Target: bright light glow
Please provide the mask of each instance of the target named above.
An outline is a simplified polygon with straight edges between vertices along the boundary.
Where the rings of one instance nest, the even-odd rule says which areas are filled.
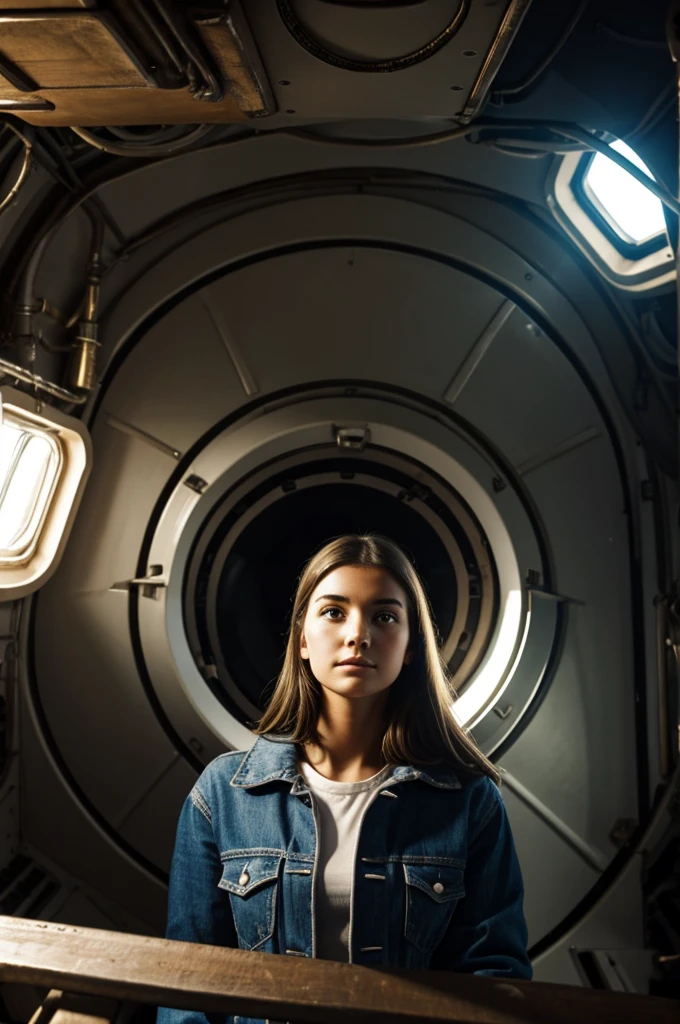
[[[35,397],[3,384],[0,388],[0,600],[21,598],[41,587],[56,569],[62,556],[92,461],[92,448],[89,434],[81,421],[39,401]]]
[[[478,714],[487,704],[492,697],[499,698],[510,681],[510,676],[508,672],[517,641],[522,613],[522,592],[515,589],[508,592],[502,614],[501,626],[491,655],[483,665],[478,675],[471,680],[463,694],[454,702],[452,709],[460,724],[469,729],[476,723]]]
[[[627,241],[640,244],[664,231],[666,226],[661,202],[657,197],[620,166],[601,153],[596,153],[584,178],[584,185],[590,198],[610,222],[620,236]],[[621,140],[617,140],[609,147],[623,156],[654,180],[650,170],[635,152]]]
[[[35,550],[57,480],[62,461],[61,451],[57,440],[47,432],[13,421],[6,413],[0,422],[0,565],[24,564]]]

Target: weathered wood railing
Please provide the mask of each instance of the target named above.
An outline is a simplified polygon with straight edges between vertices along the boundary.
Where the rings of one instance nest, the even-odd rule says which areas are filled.
[[[87,1024],[126,1020],[135,1004],[163,1005],[183,1009],[318,1024],[443,1024],[679,1024],[680,1004],[673,1000],[534,982],[507,981],[434,971],[403,971],[295,958],[159,939],[131,934],[0,916],[0,983],[26,983],[53,989],[33,1019],[34,1024]]]

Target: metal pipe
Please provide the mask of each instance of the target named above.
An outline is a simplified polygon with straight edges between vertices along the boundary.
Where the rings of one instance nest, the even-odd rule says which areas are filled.
[[[24,158],[23,163],[16,181],[14,185],[5,197],[0,204],[0,213],[9,206],[16,196],[23,184],[30,168],[32,157],[32,143],[23,132],[6,119],[2,121],[23,143],[25,147]]]
[[[167,143],[148,146],[131,143],[119,143],[102,139],[95,134],[84,128],[77,126],[70,126],[70,130],[90,145],[104,152],[119,156],[138,157],[165,157],[186,148],[199,140],[216,126],[212,124],[200,124],[190,132],[180,138]]]
[[[0,376],[8,376],[29,384],[59,400],[71,404],[84,404],[90,395],[78,395],[59,386],[22,367],[0,358]]]
[[[33,325],[33,317],[40,309],[35,298],[35,283],[39,266],[47,246],[62,225],[66,217],[58,220],[56,224],[43,235],[30,257],[20,284],[14,310],[12,334],[15,338],[32,338],[34,334]],[[86,195],[81,202],[74,205],[73,210],[80,204],[91,222],[93,235],[90,250],[90,260],[95,253],[100,253],[102,247],[104,231],[103,215],[96,205]]]
[[[170,4],[163,0],[152,0],[157,11],[202,78],[204,83],[203,87],[194,93],[195,98],[212,102],[220,102],[224,97],[224,88],[219,71],[214,66],[211,56],[204,45],[193,37],[191,26],[185,24],[181,14]]]
[[[135,19],[142,19],[152,36],[155,43],[160,47],[161,51],[168,59],[177,75],[186,78],[186,72],[180,55],[173,45],[171,38],[165,35],[144,3],[131,5],[131,9],[127,12],[128,16],[133,15]]]
[[[46,248],[69,217],[91,200],[96,202],[96,193],[106,184],[120,180],[135,172],[136,168],[132,170],[127,169],[87,187],[85,192],[74,197],[70,195],[64,197],[52,213],[52,223],[37,241],[24,267],[16,270],[10,281],[7,293],[12,294],[16,291],[18,297],[15,309],[15,328],[12,333],[21,335],[26,332],[16,330],[16,318],[22,314],[29,315],[33,312],[32,305],[37,273]],[[227,138],[215,144],[217,146],[227,146],[242,141],[243,135],[233,138]],[[251,132],[249,138],[267,137],[262,133]],[[216,127],[210,124],[209,128]]]
[[[72,358],[69,379],[72,386],[90,392],[96,384],[96,369],[97,355],[100,344],[98,340],[98,313],[101,275],[99,252],[94,252],[90,263],[87,286],[82,305],[83,311],[78,326],[78,331],[72,349]]]

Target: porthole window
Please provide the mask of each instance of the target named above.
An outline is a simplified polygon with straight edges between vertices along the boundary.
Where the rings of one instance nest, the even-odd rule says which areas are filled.
[[[72,523],[91,460],[91,445],[86,429],[79,421],[56,410],[37,404],[33,398],[11,388],[1,387],[0,392],[0,600],[21,597],[39,587],[56,568]]]
[[[63,464],[63,450],[57,439],[25,422],[19,420],[6,412],[0,424],[0,564],[6,566],[27,564],[37,545],[51,498]]]
[[[549,183],[547,199],[553,213],[564,229],[587,257],[610,282],[627,290],[640,292],[670,284],[675,278],[674,255],[669,243],[662,204],[654,194],[622,167],[602,153],[588,153],[576,152],[558,159]],[[609,145],[652,179],[651,171],[634,150],[621,140],[615,140]]]
[[[581,160],[582,173],[581,180],[585,200],[603,221],[615,243],[619,242],[631,256],[661,248],[666,244],[666,227],[662,205],[659,199],[623,168],[600,152]],[[635,152],[621,140],[617,140],[609,147],[625,157],[652,179],[651,171]]]

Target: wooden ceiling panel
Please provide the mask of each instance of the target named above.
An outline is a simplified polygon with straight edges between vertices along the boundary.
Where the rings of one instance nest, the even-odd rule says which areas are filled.
[[[115,21],[106,15],[80,11],[63,11],[58,13],[12,14],[0,15],[0,57],[5,59],[41,89],[54,89],[117,86],[122,87],[143,85],[149,80],[141,63],[117,30]],[[0,81],[0,97],[4,95]]]
[[[141,62],[125,43],[114,22],[106,13],[62,11],[57,14],[0,15],[0,110],[10,111],[31,124],[61,126],[140,125],[166,123],[236,123],[272,112],[273,106],[267,82],[245,24],[234,24],[231,16],[208,19],[195,26],[225,84],[225,97],[218,103],[195,99],[188,89],[160,89],[145,74]],[[46,102],[50,109],[29,109]]]

